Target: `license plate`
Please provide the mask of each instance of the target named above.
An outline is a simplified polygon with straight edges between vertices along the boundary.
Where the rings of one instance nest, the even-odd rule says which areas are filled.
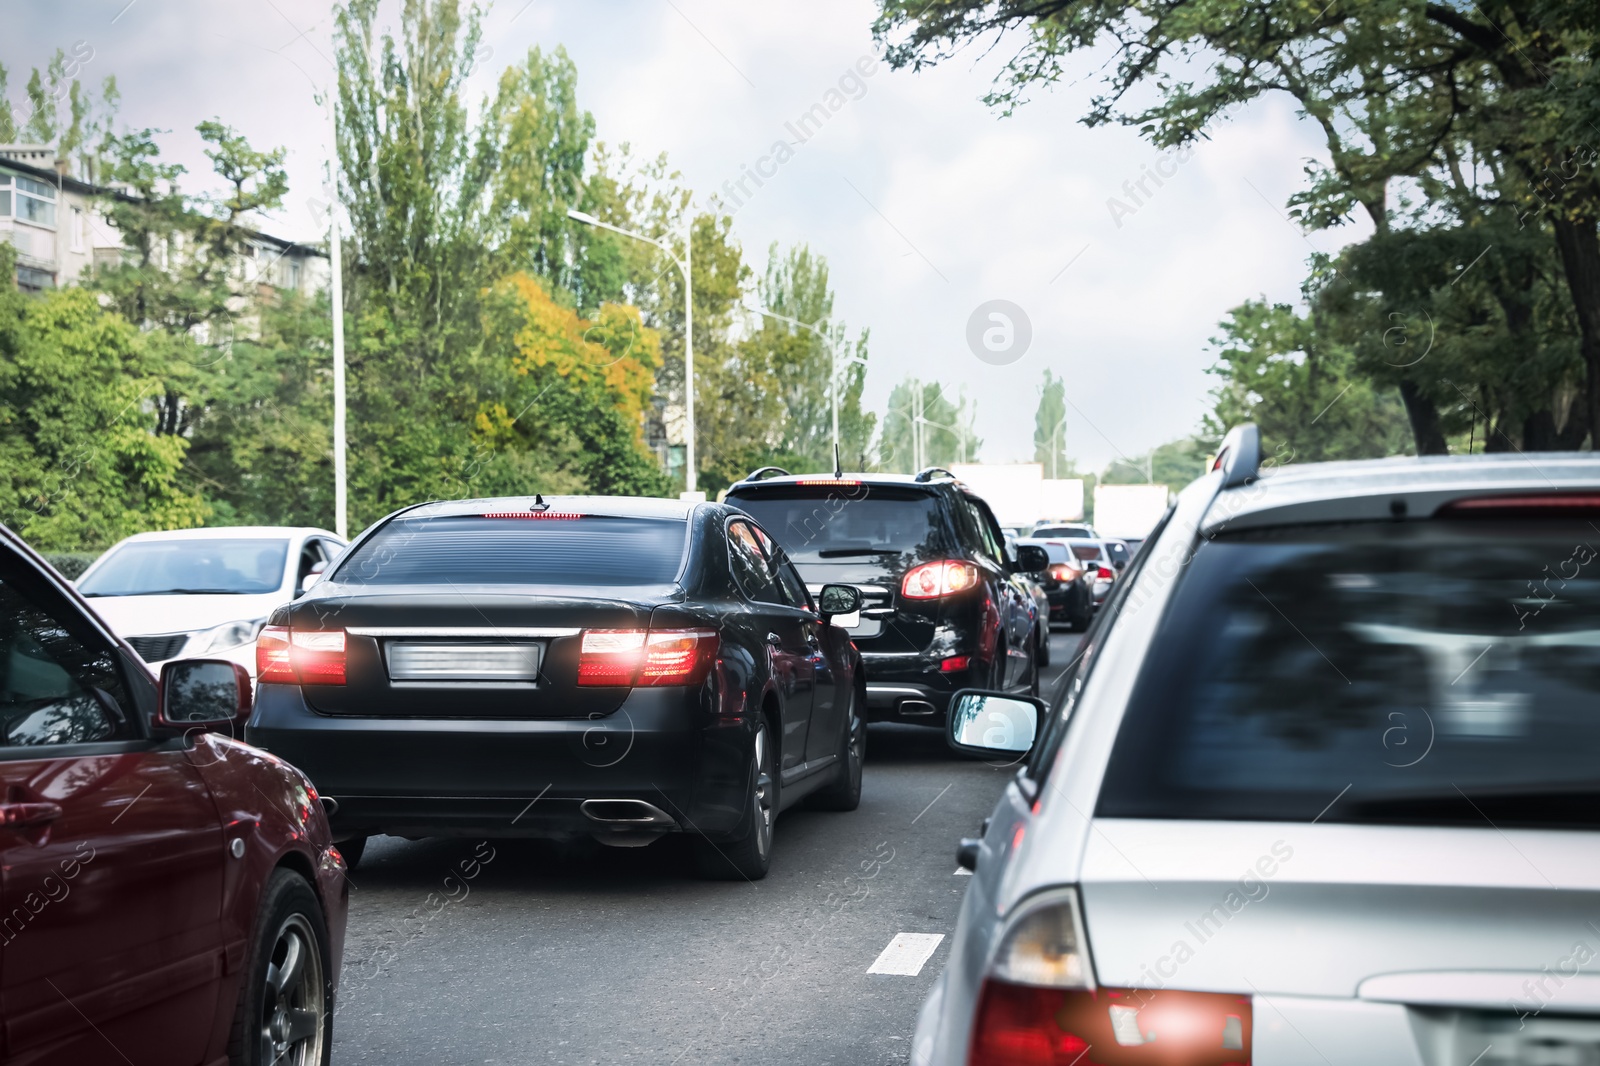
[[[386,648],[389,677],[397,681],[435,681],[450,680],[473,681],[536,681],[539,673],[541,646],[535,643],[410,643],[394,642]]]

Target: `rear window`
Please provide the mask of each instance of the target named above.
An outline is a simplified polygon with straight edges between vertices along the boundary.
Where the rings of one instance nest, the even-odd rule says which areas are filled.
[[[1090,544],[1088,545],[1072,545],[1071,550],[1076,558],[1082,560],[1097,560],[1101,558],[1101,548],[1097,545]]]
[[[1221,536],[1199,546],[1176,592],[1136,687],[1111,758],[1097,811],[1103,816],[1539,827],[1600,828],[1600,563],[1600,531],[1585,521],[1372,523]]]
[[[917,491],[853,486],[824,489],[775,489],[728,497],[729,501],[756,518],[796,563],[908,554],[928,559],[948,552],[937,499],[931,494]]]
[[[568,519],[492,518],[470,516],[399,517],[356,548],[338,567],[332,579],[338,583],[360,585],[455,584],[525,584],[618,586],[668,584],[675,580],[682,566],[688,524],[682,520],[591,516]]]

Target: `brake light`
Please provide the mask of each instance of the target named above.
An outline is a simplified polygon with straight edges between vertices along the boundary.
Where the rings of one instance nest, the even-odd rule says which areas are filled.
[[[554,520],[572,520],[584,517],[581,513],[544,511],[542,512],[500,512],[484,513],[480,517],[490,519]]]
[[[949,673],[967,670],[971,664],[971,656],[955,656],[942,660],[940,666],[941,672]]]
[[[677,629],[673,630],[587,630],[582,636],[578,672],[578,685],[588,687],[614,686],[619,687],[693,685],[705,681],[720,645],[717,632],[707,629]]]
[[[1047,572],[1051,578],[1059,582],[1070,582],[1076,580],[1082,572],[1063,563],[1052,565]]]
[[[970,1047],[969,1066],[1081,1066],[1088,1048],[1094,1048],[1094,1061],[1109,1066],[1133,1066],[1182,1063],[1186,1066],[1250,1066],[1251,999],[1247,996],[1229,993],[1199,993],[1175,990],[1096,987],[1075,892],[1069,890],[1034,906],[1009,926],[983,984]]]
[[[796,483],[801,486],[858,486],[863,483],[858,479],[834,478],[801,478]]]
[[[902,581],[902,595],[914,599],[926,599],[937,598],[963,591],[977,585],[977,571],[975,565],[963,561],[947,560],[918,565],[907,572]]]
[[[314,631],[292,630],[290,636],[290,660],[303,684],[342,685],[346,684],[346,633],[342,630]]]
[[[1600,494],[1575,492],[1571,493],[1546,493],[1477,497],[1454,500],[1439,509],[1438,516],[1469,514],[1500,517],[1506,512],[1525,513],[1565,513],[1600,510]]]
[[[293,631],[283,626],[265,626],[258,635],[256,647],[257,682],[270,683],[341,685],[346,684],[346,633],[342,630],[314,631]]]
[[[1103,580],[1111,580],[1115,578],[1115,573],[1112,569],[1102,565],[1097,567],[1097,578]]]
[[[289,660],[289,631],[287,627],[267,625],[258,634],[256,645],[256,671],[258,683],[298,683]]]
[[[1057,989],[1017,984],[990,978],[983,983],[969,1066],[1082,1066],[1086,1049],[1095,1048],[1094,1061],[1111,1066],[1182,1063],[1186,1066],[1249,1066],[1251,1041],[1251,998],[1238,994],[1139,989]]]

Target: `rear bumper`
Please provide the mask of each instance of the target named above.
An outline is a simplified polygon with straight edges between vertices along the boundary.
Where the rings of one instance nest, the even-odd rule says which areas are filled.
[[[330,820],[336,838],[380,832],[409,836],[500,836],[569,837],[632,832],[692,831],[714,836],[736,832],[742,814],[752,723],[742,718],[716,719],[703,688],[634,689],[616,712],[599,719],[386,718],[325,715],[310,708],[296,685],[259,685],[256,708],[246,733],[248,741],[296,764],[337,807]],[[638,800],[670,815],[670,822],[634,823],[598,820],[580,808],[587,800]]]
[[[943,726],[951,696],[961,688],[984,687],[988,677],[988,665],[974,659],[975,665],[963,671],[942,672],[939,665],[945,655],[934,657],[924,655],[878,654],[862,652],[863,668],[866,678],[868,721],[892,721]]]

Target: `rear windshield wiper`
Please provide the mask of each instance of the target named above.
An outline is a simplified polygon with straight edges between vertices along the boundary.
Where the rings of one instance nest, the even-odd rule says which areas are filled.
[[[902,554],[900,550],[896,549],[866,548],[834,548],[820,550],[815,554],[821,558],[828,558],[852,556],[877,555],[897,555]]]

